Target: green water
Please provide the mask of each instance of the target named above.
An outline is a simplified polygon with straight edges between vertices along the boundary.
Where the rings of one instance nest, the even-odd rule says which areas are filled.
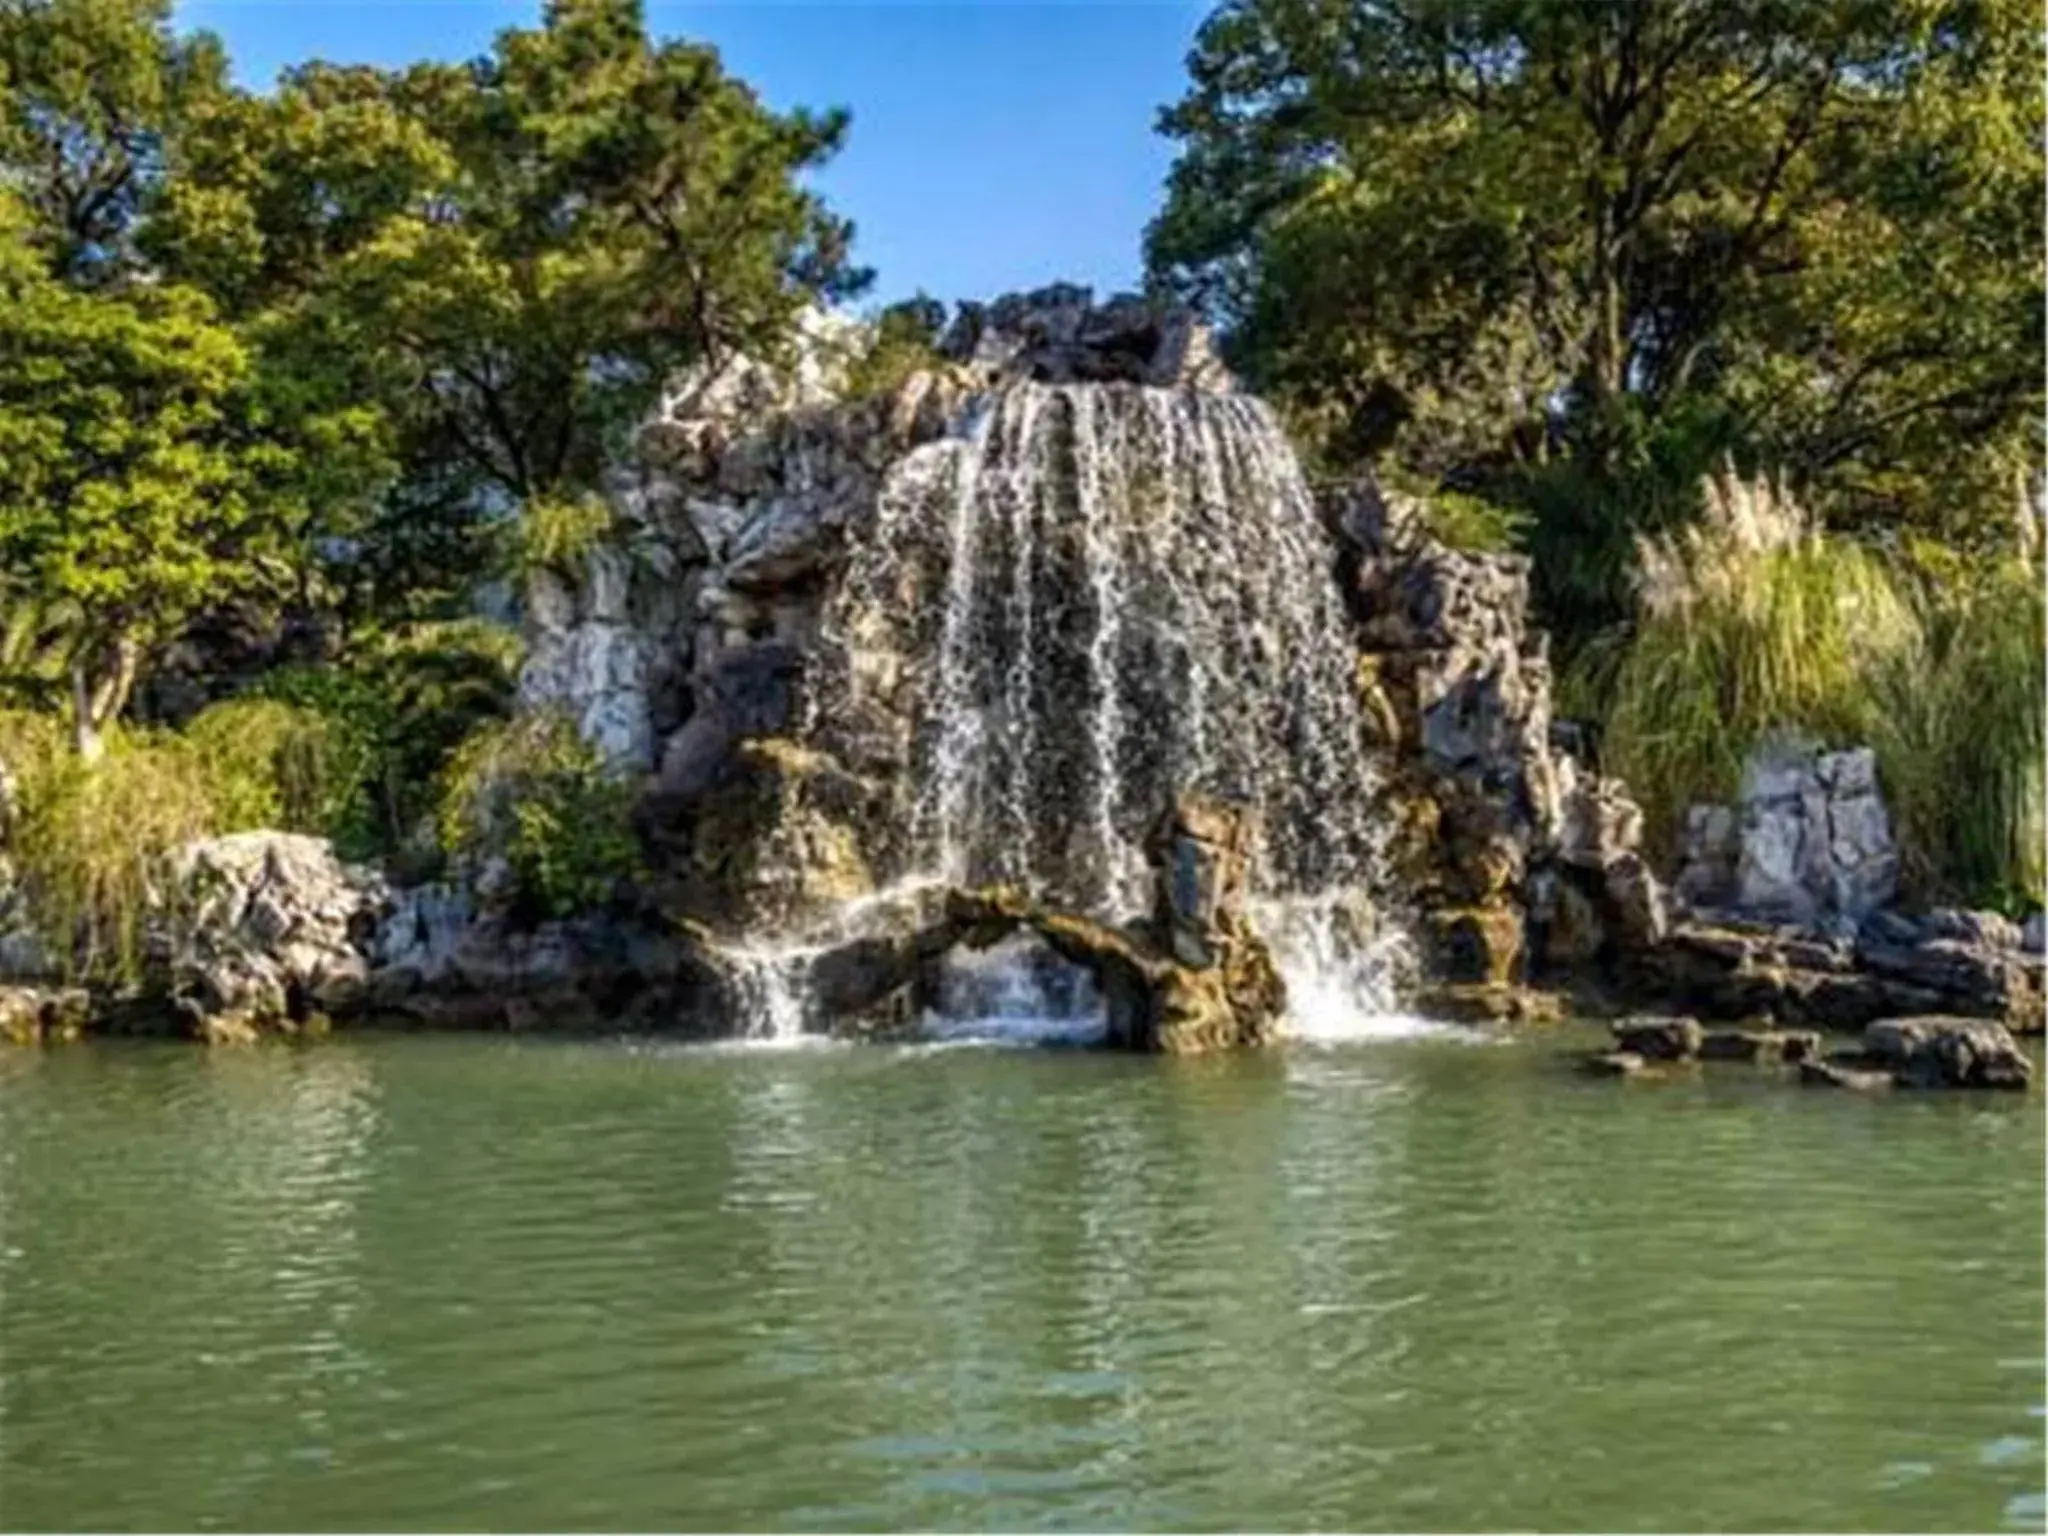
[[[995,1049],[733,1052],[473,1039],[349,1038],[298,1051],[97,1047],[0,1054],[0,1523],[12,1528],[674,1528],[2039,1529],[2043,1521],[2043,1122],[2040,1097],[1857,1097],[1762,1084],[1738,1067],[1659,1087],[1579,1080],[1558,1066],[1557,1048],[1401,1041],[1190,1063]]]

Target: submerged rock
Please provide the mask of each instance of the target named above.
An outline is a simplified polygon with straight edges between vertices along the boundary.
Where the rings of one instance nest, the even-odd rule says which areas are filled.
[[[1702,1059],[1741,1061],[1756,1063],[1784,1062],[1789,1063],[1818,1059],[1820,1054],[1820,1035],[1810,1031],[1747,1030],[1709,1030],[1701,1036],[1698,1054]]]
[[[1646,1057],[1629,1051],[1591,1052],[1580,1059],[1581,1069],[1591,1075],[1613,1077],[1628,1077],[1642,1075],[1647,1069]]]

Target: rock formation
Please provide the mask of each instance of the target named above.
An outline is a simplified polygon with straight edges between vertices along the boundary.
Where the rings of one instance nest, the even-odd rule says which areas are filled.
[[[1693,907],[1807,927],[1845,927],[1850,932],[1866,917],[1890,903],[1897,890],[1899,856],[1878,782],[1875,754],[1867,748],[1829,753],[1797,740],[1770,741],[1745,764],[1739,804],[1694,806],[1688,813],[1675,888]]]

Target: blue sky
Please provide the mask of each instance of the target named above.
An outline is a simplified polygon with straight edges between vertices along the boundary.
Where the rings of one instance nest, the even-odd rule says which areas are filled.
[[[1139,280],[1141,231],[1158,202],[1172,146],[1152,131],[1156,110],[1183,90],[1185,56],[1206,6],[1195,0],[1067,0],[1067,4],[967,0],[917,4],[880,0],[729,0],[714,4],[648,2],[651,31],[708,42],[775,107],[847,105],[854,115],[848,147],[817,179],[831,203],[858,223],[857,258],[878,270],[874,300],[888,301],[922,288],[945,299],[983,297],[1066,278],[1109,291]],[[222,35],[244,83],[265,88],[283,66],[311,58],[393,64],[423,57],[464,58],[485,51],[497,29],[534,22],[539,0],[185,0],[176,8],[180,23]]]

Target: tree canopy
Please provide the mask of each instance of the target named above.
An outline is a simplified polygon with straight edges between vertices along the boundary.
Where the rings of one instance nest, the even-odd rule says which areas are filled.
[[[1834,519],[1968,535],[1992,510],[2009,515],[2017,476],[2039,473],[2043,359],[2041,28],[2036,8],[2008,0],[1408,0],[1227,0],[1198,34],[1189,93],[1161,121],[1182,148],[1147,246],[1156,282],[1206,305],[1228,325],[1235,359],[1336,465],[1377,463],[1530,507],[1541,576],[1586,617],[1612,617],[1615,572],[1634,530],[1679,516],[1703,468],[1725,455],[1784,474]]]
[[[0,573],[11,603],[32,602],[57,652],[82,666],[81,741],[123,703],[138,654],[207,600],[245,589],[329,605],[360,621],[453,616],[515,515],[594,491],[619,427],[642,413],[675,369],[734,348],[773,351],[803,305],[858,293],[867,277],[848,260],[852,231],[802,181],[843,142],[845,113],[772,112],[704,46],[649,38],[639,0],[549,0],[536,27],[505,30],[484,58],[390,69],[307,63],[262,95],[234,88],[218,41],[174,31],[169,0],[0,0],[0,298]]]

